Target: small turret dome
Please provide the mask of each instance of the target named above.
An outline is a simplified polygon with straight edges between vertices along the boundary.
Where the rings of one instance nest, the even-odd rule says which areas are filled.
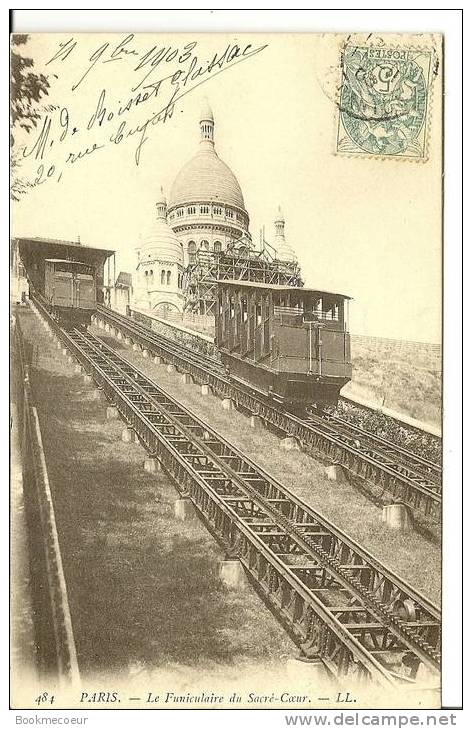
[[[140,255],[141,259],[150,258],[164,263],[177,263],[183,267],[184,261],[182,244],[167,223],[166,218],[166,202],[164,194],[161,187],[161,192],[156,203],[156,214],[154,222],[146,232],[142,235],[140,243]]]
[[[279,205],[275,221],[275,230],[276,232],[274,242],[274,246],[277,251],[277,257],[280,261],[287,262],[297,262],[297,257],[295,252],[291,245],[285,240],[285,219],[280,205]]]

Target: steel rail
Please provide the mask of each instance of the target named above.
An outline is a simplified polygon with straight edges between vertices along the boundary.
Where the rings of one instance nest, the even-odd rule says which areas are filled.
[[[223,364],[215,358],[193,350],[179,343],[173,341],[142,323],[130,317],[127,317],[104,306],[98,304],[97,309],[98,315],[103,315],[115,326],[122,327],[125,323],[131,336],[136,335],[143,337],[145,341],[159,347],[164,346],[169,353],[179,356],[184,352],[190,361],[198,363],[202,366],[219,370],[223,376],[225,369]]]
[[[398,463],[404,467],[403,474],[408,476],[410,472],[413,477],[418,477],[424,480],[441,486],[442,470],[440,466],[401,446],[359,426],[352,423],[339,416],[334,416],[329,413],[314,412],[313,408],[307,407],[307,414],[322,417],[331,423],[336,423],[338,434],[343,434],[343,430],[353,434],[353,440],[357,440],[361,436],[365,444],[370,444],[379,453],[381,458],[395,459]],[[202,355],[209,366],[215,366],[223,372],[222,362],[218,359],[210,355]],[[134,318],[127,319],[139,325],[141,333],[151,332],[155,334],[154,330],[141,321]],[[187,351],[191,354],[196,351],[182,343],[176,343],[177,347]],[[121,314],[112,312],[116,322],[120,323]],[[340,399],[353,403],[341,395]],[[140,317],[145,316],[143,313],[137,312]],[[171,342],[165,335],[159,335]],[[193,337],[198,338],[198,334],[194,333]],[[172,328],[172,324],[167,325]]]
[[[338,417],[325,413],[321,415],[309,409],[307,419],[307,423],[312,423],[335,435],[345,439],[357,448],[374,457],[382,463],[397,470],[405,476],[428,488],[437,493],[441,492],[441,469],[429,461],[381,437],[367,431]]]
[[[387,462],[405,476],[411,478],[421,484],[432,488],[437,494],[441,489],[441,480],[442,472],[439,466],[417,454],[341,418],[327,413],[321,414],[307,407],[308,419],[312,418],[314,422],[321,424],[323,419],[332,425],[332,433],[341,437],[352,435],[351,442],[356,444],[357,448],[361,447],[382,462]],[[163,335],[158,335],[144,323],[131,318],[134,326],[139,327],[139,332],[147,335],[150,331],[152,337],[159,336],[168,339]],[[216,358],[209,355],[202,355],[203,359],[207,366],[216,367],[223,373],[224,369],[221,362]],[[182,351],[188,351],[190,357],[194,354],[194,350],[182,343],[174,343]],[[120,323],[121,317],[120,313],[110,312],[115,322]],[[362,438],[362,443],[358,446],[359,438]],[[173,340],[168,340],[171,344]]]
[[[318,455],[338,463],[355,476],[369,482],[407,504],[414,510],[438,522],[441,518],[441,495],[436,484],[413,475],[405,474],[399,464],[366,449],[359,448],[354,439],[348,442],[336,431],[327,432],[326,426],[295,415],[280,408],[231,380],[217,367],[213,357],[210,365],[204,361],[205,357],[189,354],[188,348],[174,343],[162,335],[155,335],[150,339],[149,334],[151,330],[144,325],[136,326],[132,319],[100,306],[97,311],[97,317],[109,320],[143,348],[157,354],[183,371],[190,373],[196,382],[210,385],[215,393],[234,400],[236,405],[264,419],[267,423],[290,436],[297,438],[303,445]]]
[[[437,464],[383,437],[373,433],[365,429],[338,416],[329,416],[329,419],[350,431],[355,432],[370,440],[390,452],[396,457],[401,456],[405,459],[405,466],[410,467],[413,463],[413,468],[418,469],[419,474],[424,474],[435,480],[439,484],[441,484],[442,474],[442,468]]]
[[[192,420],[192,427],[206,429],[206,434],[211,433],[218,450],[213,455],[218,457],[223,445],[226,449],[223,458],[233,460],[238,457],[240,463],[240,467],[252,483],[255,477],[258,482],[261,476],[264,480],[264,495],[269,490],[276,500],[288,500],[298,507],[298,517],[304,523],[309,516],[316,519],[324,529],[329,528],[331,536],[342,539],[345,546],[349,541],[349,547],[356,560],[353,564],[358,570],[368,568],[371,572],[371,577],[376,569],[375,580],[370,580],[378,585],[381,577],[385,577],[383,566],[367,553],[362,548],[313,509],[309,509],[306,504],[264,471],[240,451],[232,446],[206,424],[196,418],[194,414],[168,395],[165,391],[161,390],[160,395],[164,397],[171,407],[178,410],[186,420]],[[397,588],[392,601],[392,595],[387,599],[385,595],[381,601],[381,605],[386,606],[391,610],[398,601],[413,600],[413,594],[415,603],[414,612],[421,611],[428,621],[439,623],[439,613],[436,608],[423,597],[414,592],[412,588],[404,583],[400,593],[398,578],[393,577],[397,582]],[[116,366],[144,384],[147,389],[158,386],[151,380],[140,370],[122,358],[112,349],[105,345],[109,356]],[[103,344],[94,337],[96,346],[103,352]],[[211,443],[207,438],[207,443],[202,446],[207,449],[211,447]],[[278,518],[284,518],[284,514],[277,513]],[[436,651],[438,643],[436,638],[434,651]],[[306,535],[300,533],[299,538],[303,539]],[[366,580],[360,582],[365,587]]]
[[[186,472],[198,477],[198,485],[224,508],[223,513],[232,515],[232,525],[218,532],[228,547],[235,549],[248,570],[259,580],[266,574],[269,563],[279,576],[275,590],[273,579],[267,583],[267,597],[298,630],[293,631],[312,652],[322,653],[328,664],[335,666],[337,674],[354,669],[357,675],[368,673],[384,686],[393,682],[411,680],[416,673],[418,662],[411,670],[411,675],[398,673],[398,667],[385,666],[385,656],[413,655],[431,670],[438,670],[438,655],[424,637],[434,631],[439,641],[439,624],[437,616],[415,614],[415,619],[408,626],[399,618],[389,614],[376,597],[357,579],[349,576],[350,570],[363,574],[368,566],[355,561],[344,566],[337,561],[346,555],[331,554],[306,529],[312,530],[321,541],[330,534],[320,530],[320,518],[326,528],[327,521],[318,516],[318,521],[307,521],[308,511],[290,498],[279,498],[285,491],[277,484],[279,499],[273,496],[274,479],[269,481],[239,454],[231,453],[229,458],[242,462],[237,472],[210,450],[213,441],[227,450],[230,446],[138,370],[94,336],[76,330],[73,334],[61,333],[78,359],[92,371],[95,378],[116,403],[122,415],[135,429],[143,443],[157,454],[180,486],[179,469],[184,463]],[[187,492],[215,530],[219,522],[212,510],[203,508],[205,501],[190,487]],[[316,589],[327,590],[342,605],[328,606],[315,593]],[[278,509],[283,503],[297,509],[298,523]],[[283,563],[282,556],[296,560],[292,565]],[[260,574],[261,554],[265,560],[265,567]],[[200,438],[195,438],[195,428],[200,432]],[[266,483],[261,497],[261,481]],[[165,458],[170,452],[174,459]]]

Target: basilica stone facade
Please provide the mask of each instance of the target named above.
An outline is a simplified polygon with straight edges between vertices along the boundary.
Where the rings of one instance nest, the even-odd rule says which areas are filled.
[[[138,308],[153,309],[155,313],[165,315],[171,311],[182,312],[184,305],[183,282],[184,258],[182,244],[167,223],[166,216],[167,211],[165,198],[161,189],[161,196],[156,205],[155,219],[149,230],[143,237],[141,243],[137,249],[137,265],[134,286],[134,303]]]

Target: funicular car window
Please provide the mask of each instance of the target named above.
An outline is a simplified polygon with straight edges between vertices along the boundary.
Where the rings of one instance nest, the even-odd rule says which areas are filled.
[[[93,276],[93,269],[92,267],[82,263],[73,261],[62,261],[54,263],[54,269],[56,273],[78,273]]]
[[[72,279],[73,275],[73,273],[69,271],[64,271],[58,270],[56,269],[54,273],[55,273],[55,277],[61,279],[61,278],[66,279]]]

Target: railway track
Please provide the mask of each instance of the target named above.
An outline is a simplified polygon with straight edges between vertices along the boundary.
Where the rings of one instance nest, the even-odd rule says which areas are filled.
[[[301,417],[289,412],[279,405],[269,401],[259,394],[228,378],[221,363],[214,358],[194,351],[150,330],[147,326],[100,305],[97,311],[97,319],[112,333],[122,332],[129,343],[134,342],[150,355],[158,355],[181,370],[190,373],[196,382],[210,385],[216,394],[233,399],[237,406],[263,418],[265,422],[288,435],[294,437],[308,449],[332,462],[340,463],[351,474],[378,487],[383,494],[388,493],[395,499],[405,502],[418,514],[436,523],[441,520],[441,469],[434,464],[394,444],[338,418],[326,415],[321,416],[310,411]]]
[[[168,394],[99,338],[88,332],[77,329],[70,332],[59,330],[59,336],[116,407],[150,454],[157,458],[174,481],[182,496],[190,498],[204,521],[232,558],[239,558],[259,591],[288,628],[306,656],[320,658],[329,672],[337,677],[349,676],[349,680],[371,680],[385,688],[406,684],[421,684],[426,674],[434,684],[439,678],[440,656],[440,613],[437,608],[316,511],[306,504]]]
[[[321,416],[311,410],[308,414],[309,422],[315,422],[317,426],[326,428],[328,432],[338,435],[379,460],[390,468],[396,469],[406,477],[416,481],[425,487],[440,493],[442,472],[440,467],[428,460],[389,441],[343,419],[326,413]]]

